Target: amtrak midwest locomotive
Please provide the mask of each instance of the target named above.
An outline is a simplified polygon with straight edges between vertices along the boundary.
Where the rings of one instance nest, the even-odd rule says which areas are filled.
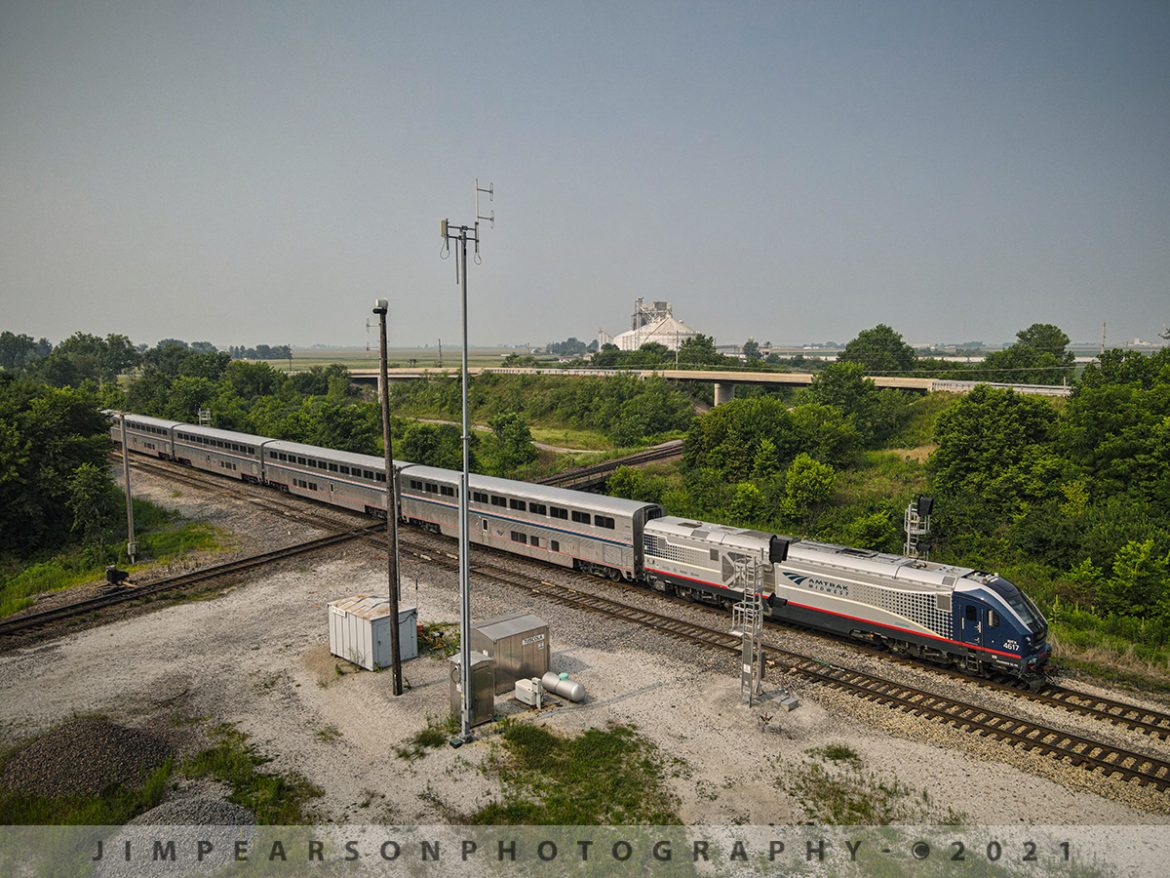
[[[1029,679],[1039,676],[1051,655],[1046,623],[1036,605],[1012,583],[999,576],[970,569],[665,515],[659,505],[473,474],[470,478],[469,522],[470,542],[709,603],[735,603],[747,588],[761,594],[768,616],[888,646],[890,650],[980,673],[998,671]],[[368,514],[386,515],[386,476],[381,458],[127,413],[125,423],[128,449]],[[394,486],[402,521],[452,537],[458,536],[459,472],[394,460]],[[121,419],[116,417],[110,435],[121,442]]]

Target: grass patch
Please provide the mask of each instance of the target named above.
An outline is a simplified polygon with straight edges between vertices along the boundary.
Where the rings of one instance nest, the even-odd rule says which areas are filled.
[[[189,778],[211,778],[228,784],[231,788],[230,801],[254,811],[259,825],[299,825],[308,822],[307,805],[323,792],[297,771],[282,775],[260,771],[260,767],[272,761],[271,757],[260,754],[253,745],[248,743],[248,736],[231,725],[222,723],[213,730],[214,745],[183,763],[181,772]]]
[[[447,658],[452,656],[459,651],[460,645],[459,623],[425,623],[419,635],[419,653]]]
[[[861,757],[854,749],[842,744],[833,744],[807,751],[809,754],[834,763],[842,763],[859,767],[862,763]]]
[[[114,786],[95,796],[37,797],[0,790],[0,825],[121,825],[160,803],[173,773],[173,761],[169,759],[148,774],[141,787],[133,788]]]
[[[333,743],[343,737],[341,732],[335,725],[330,725],[316,731],[316,738],[326,744]]]
[[[849,747],[842,745],[830,745],[823,748],[807,751],[812,758],[798,767],[781,784],[797,801],[810,821],[833,825],[891,825],[917,823],[931,823],[945,825],[961,825],[966,816],[949,808],[941,812],[932,804],[926,791],[917,794],[896,778],[889,780],[865,769],[859,755]]]
[[[613,449],[613,442],[603,434],[594,430],[557,426],[538,426],[530,426],[530,431],[534,441],[558,447],[570,448],[581,451],[607,451]]]
[[[502,737],[488,764],[499,773],[504,789],[503,801],[490,803],[470,817],[473,824],[541,825],[678,824],[677,799],[667,784],[668,762],[653,743],[627,725],[611,725],[604,729],[590,729],[575,738],[563,737],[542,726],[526,722],[505,724]]]
[[[956,402],[960,398],[957,394],[945,393],[929,393],[915,399],[909,406],[910,416],[906,424],[884,444],[889,448],[912,448],[924,445],[933,441],[935,427],[940,414]]]
[[[413,761],[424,757],[429,749],[437,749],[447,744],[450,738],[461,730],[461,718],[450,712],[446,717],[428,716],[427,724],[424,728],[409,739],[406,745],[395,749],[396,756],[407,761]]]
[[[42,593],[62,590],[103,579],[106,564],[115,563],[132,573],[149,569],[153,564],[164,562],[192,551],[221,549],[226,540],[225,534],[205,522],[182,521],[176,513],[145,500],[135,499],[134,504],[139,557],[145,559],[142,563],[126,566],[125,542],[73,547],[41,557],[33,563],[23,565],[14,559],[5,566],[10,571],[0,582],[0,618],[11,615],[33,604],[35,596]]]

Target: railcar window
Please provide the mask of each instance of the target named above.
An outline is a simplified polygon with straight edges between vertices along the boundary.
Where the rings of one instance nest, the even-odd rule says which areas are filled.
[[[608,529],[615,529],[615,521],[612,517],[602,516],[595,516],[594,519],[596,526]]]
[[[412,479],[409,484],[412,489],[417,490],[421,490],[423,487],[423,483],[418,480]]]
[[[456,491],[453,487],[445,485],[440,486],[440,491],[443,496],[450,496],[452,497],[456,495]]]
[[[558,552],[560,551],[560,546],[559,541],[555,540],[551,540],[550,545],[551,551]]]
[[[492,495],[490,501],[491,505],[501,507],[506,507],[507,503],[506,499],[502,497],[496,495]]]
[[[489,502],[487,494],[482,492],[473,492],[473,501],[481,503],[488,503]]]
[[[529,539],[530,544],[534,547],[540,547],[540,538],[536,536],[531,536]]]
[[[555,518],[563,520],[568,520],[568,511],[562,508],[551,506],[549,509],[549,516]]]
[[[521,543],[527,544],[527,536],[523,533],[515,531],[511,531],[511,541]]]
[[[547,507],[543,504],[533,502],[529,502],[529,510],[532,514],[541,515],[547,515]]]
[[[362,473],[363,477],[368,480],[373,480],[374,474],[373,476],[373,471],[363,470]]]
[[[590,524],[590,514],[574,510],[572,512],[572,520],[577,523]]]
[[[386,479],[384,473],[380,472],[375,474],[376,478],[376,482],[377,481],[381,483],[384,483]]]
[[[342,465],[339,467],[341,474],[350,475],[351,471],[349,467],[345,465]]]
[[[522,500],[510,499],[509,502],[509,507],[514,510],[521,511],[527,511],[526,506],[526,502]]]
[[[329,466],[329,470],[332,472],[338,472],[339,470],[338,465],[330,462]]]
[[[298,456],[296,462],[301,465],[305,465],[306,463],[306,458]]]
[[[992,609],[988,609],[987,614],[987,623],[989,628],[993,628],[998,627],[1000,619],[998,613]]]

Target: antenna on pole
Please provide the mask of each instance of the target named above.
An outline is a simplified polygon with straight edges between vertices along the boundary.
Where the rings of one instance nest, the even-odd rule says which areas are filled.
[[[479,221],[486,220],[494,227],[494,209],[486,216],[481,213],[480,202],[480,194],[485,192],[488,196],[489,202],[494,202],[494,183],[489,183],[488,188],[480,187],[478,178],[475,179],[475,197],[476,205],[475,209],[476,219],[475,226],[474,251],[475,255],[474,259],[476,264],[481,264],[481,259],[479,253]]]
[[[485,193],[494,201],[494,184],[482,188],[477,177],[475,184],[476,211],[474,225],[453,225],[445,217],[440,223],[440,233],[444,243],[440,258],[446,258],[451,240],[456,242],[455,254],[457,281],[461,286],[462,320],[461,380],[462,414],[462,467],[459,492],[459,530],[460,601],[461,605],[459,679],[453,694],[460,695],[461,733],[450,741],[454,747],[472,739],[471,727],[488,720],[490,716],[477,715],[472,696],[471,608],[469,520],[469,480],[470,432],[468,398],[468,317],[467,244],[474,242],[474,262],[479,265],[480,220],[488,220],[494,227],[494,211],[488,216],[481,215],[480,194]]]
[[[368,317],[366,320],[366,353],[370,352],[370,337],[371,323]]]

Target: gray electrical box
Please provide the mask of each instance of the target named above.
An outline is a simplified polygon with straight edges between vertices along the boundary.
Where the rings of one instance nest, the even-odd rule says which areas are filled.
[[[549,669],[549,630],[546,622],[530,613],[517,613],[473,625],[471,648],[487,654],[495,661],[495,676],[494,693],[500,694],[513,692],[516,680],[542,677]]]
[[[488,655],[473,649],[470,656],[471,709],[470,723],[472,727],[491,721],[495,713],[494,662]],[[461,657],[457,655],[450,658],[450,703],[451,711],[457,718],[462,716]]]

